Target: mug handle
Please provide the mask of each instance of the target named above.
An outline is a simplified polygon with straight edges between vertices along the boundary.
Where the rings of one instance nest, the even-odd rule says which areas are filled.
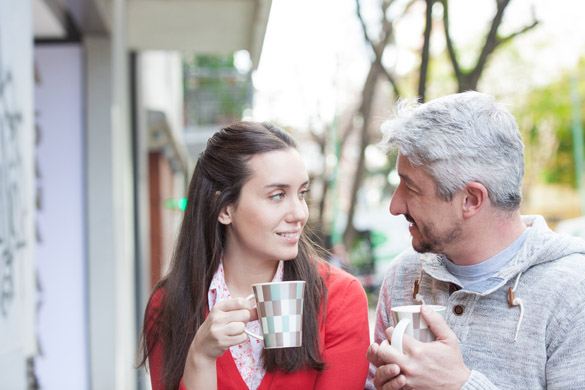
[[[391,346],[398,350],[400,353],[404,353],[403,350],[403,337],[406,330],[411,321],[407,318],[402,318],[396,326],[392,334],[391,339]]]
[[[261,336],[257,334],[246,329],[245,328],[245,333],[249,334],[248,335],[261,340],[263,340],[265,339]],[[249,300],[253,298],[254,298],[254,294],[252,294],[245,298]]]

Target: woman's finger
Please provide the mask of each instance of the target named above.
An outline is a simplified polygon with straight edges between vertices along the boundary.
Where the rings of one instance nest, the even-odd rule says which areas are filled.
[[[235,336],[244,333],[245,329],[246,328],[244,323],[242,322],[232,322],[227,324],[226,324],[224,328],[225,334],[228,336]]]
[[[226,311],[240,310],[241,309],[252,310],[254,307],[254,302],[250,300],[244,298],[238,297],[240,298],[235,298],[222,301],[215,304],[214,309],[217,307],[219,310]]]
[[[211,322],[216,323],[223,324],[233,322],[242,322],[246,323],[250,321],[251,315],[251,311],[246,309],[233,310],[229,311],[224,311],[217,309],[211,313],[209,317]]]

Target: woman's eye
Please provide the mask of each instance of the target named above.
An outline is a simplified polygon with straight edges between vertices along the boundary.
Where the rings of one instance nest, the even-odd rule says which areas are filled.
[[[275,194],[269,197],[272,199],[275,200],[280,200],[284,198],[285,194],[284,192],[280,192],[280,193]]]
[[[299,197],[304,199],[306,196],[310,191],[309,189],[307,189],[300,191],[299,196]]]

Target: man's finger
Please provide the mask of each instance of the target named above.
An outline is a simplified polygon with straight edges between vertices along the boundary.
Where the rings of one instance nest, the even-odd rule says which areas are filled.
[[[378,348],[377,355],[378,359],[382,361],[386,364],[391,363],[400,363],[403,359],[406,356],[400,352],[395,348],[390,345],[386,339],[380,345],[379,350]]]
[[[378,356],[379,346],[377,343],[372,343],[369,347],[367,351],[366,357],[374,366],[379,367],[379,366],[384,364],[384,362],[380,360]]]
[[[430,307],[426,305],[422,305],[421,309],[421,313],[424,319],[428,326],[435,335],[437,340],[445,340],[451,338],[454,334],[447,324],[442,316],[437,312]]]
[[[377,370],[373,382],[376,389],[399,389],[405,385],[406,383],[404,376],[400,374],[400,369],[398,365],[393,364],[390,364],[379,367]]]

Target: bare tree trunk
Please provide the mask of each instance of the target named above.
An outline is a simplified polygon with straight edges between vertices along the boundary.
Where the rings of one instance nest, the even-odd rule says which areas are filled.
[[[355,175],[352,183],[350,205],[348,212],[346,229],[343,235],[343,242],[349,250],[355,238],[356,232],[353,223],[357,201],[358,192],[363,180],[365,169],[365,150],[370,143],[370,139],[368,130],[370,121],[370,116],[374,95],[379,77],[382,72],[382,66],[379,61],[375,61],[371,67],[362,91],[362,103],[360,107],[359,112],[363,119],[360,141],[360,151],[356,167]]]
[[[365,172],[365,151],[370,142],[369,131],[370,115],[375,91],[380,75],[385,76],[392,86],[396,96],[401,96],[394,77],[382,66],[382,57],[385,49],[393,33],[393,23],[386,18],[386,11],[394,0],[384,0],[381,5],[382,17],[382,30],[378,42],[375,43],[368,35],[366,26],[361,13],[360,2],[356,0],[357,14],[361,24],[365,39],[372,49],[375,57],[372,63],[361,94],[361,103],[357,113],[362,117],[362,121],[360,143],[360,152],[352,185],[350,197],[350,204],[347,217],[347,222],[343,237],[344,246],[350,250],[356,234],[353,222],[357,201],[358,192],[363,180]]]
[[[425,28],[424,33],[424,39],[423,46],[421,54],[421,63],[419,79],[418,94],[418,99],[421,103],[425,101],[427,76],[430,57],[430,42],[432,27],[432,9],[434,4],[436,0],[425,0],[426,4]]]
[[[319,236],[320,241],[324,242],[324,235],[326,231],[324,224],[324,214],[326,202],[326,199],[330,184],[328,177],[326,158],[327,142],[327,136],[329,133],[329,129],[325,129],[322,134],[317,134],[314,130],[312,126],[310,126],[310,134],[314,142],[316,142],[319,146],[320,153],[323,157],[322,176],[321,178],[323,186],[318,208],[318,213],[316,217],[312,219],[313,224],[312,226],[314,233]],[[311,181],[315,180],[311,177]]]

